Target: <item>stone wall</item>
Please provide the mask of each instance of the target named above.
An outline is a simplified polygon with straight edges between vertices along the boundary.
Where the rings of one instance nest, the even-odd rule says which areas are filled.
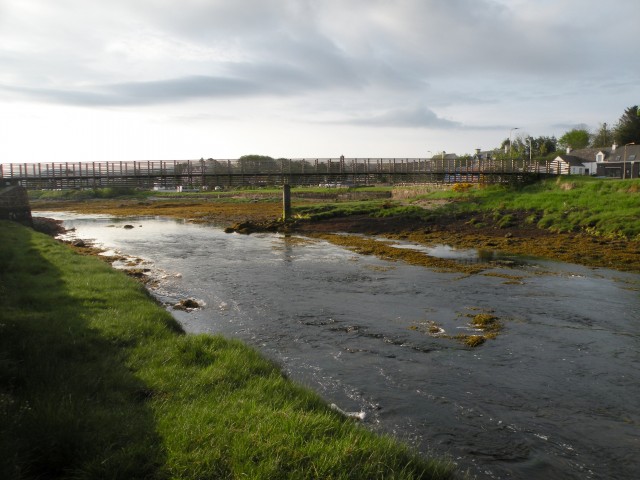
[[[30,207],[26,188],[18,186],[9,186],[0,189],[0,219],[16,221],[25,225],[29,226],[33,225]]]

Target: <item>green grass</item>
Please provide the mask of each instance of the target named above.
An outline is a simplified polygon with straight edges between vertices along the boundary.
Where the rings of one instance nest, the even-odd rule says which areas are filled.
[[[469,223],[480,226],[494,225],[500,228],[515,227],[520,222],[557,232],[584,232],[598,236],[640,240],[640,179],[627,180],[601,179],[582,176],[561,176],[522,186],[493,185],[456,192],[452,189],[440,190],[417,196],[403,202],[390,200],[361,200],[357,202],[336,202],[294,207],[294,213],[300,217],[315,220],[364,214],[374,217],[402,216],[425,221],[439,217],[470,217]],[[416,205],[411,205],[412,201],[448,199],[453,201],[438,208],[426,210]]]
[[[146,198],[151,192],[140,191],[134,188],[120,187],[104,187],[106,188],[84,189],[62,190],[30,190],[28,193],[30,199],[34,200],[38,199],[43,200],[75,200],[100,199],[123,198]]]
[[[327,203],[297,206],[293,208],[293,212],[296,216],[313,220],[319,220],[340,217],[347,217],[353,215],[360,215],[365,214],[372,215],[376,215],[385,209],[395,204],[386,200],[366,200],[362,201],[346,201],[334,203]]]
[[[185,335],[173,318],[150,298],[141,286],[97,259],[76,255],[67,246],[13,223],[0,221],[0,387],[0,479],[68,478],[73,479],[116,478],[128,479],[311,478],[453,478],[451,465],[425,459],[388,437],[376,435],[329,408],[316,394],[285,379],[278,367],[242,343],[217,336]]]
[[[346,201],[308,205],[297,206],[293,208],[293,212],[297,217],[311,220],[319,220],[357,215],[368,215],[372,217],[381,217],[401,216],[418,219],[427,219],[431,214],[430,212],[417,206],[409,205],[404,205],[400,202],[387,199],[376,199],[374,200]]]
[[[640,239],[640,180],[608,180],[585,177],[558,177],[521,187],[494,186],[463,193],[448,192],[437,194],[437,198],[447,198],[460,200],[443,207],[442,214],[481,213],[492,216],[499,226],[508,226],[513,220],[512,214],[516,212],[528,212],[524,223],[535,224],[539,227],[559,232],[586,231],[591,234],[632,239]]]

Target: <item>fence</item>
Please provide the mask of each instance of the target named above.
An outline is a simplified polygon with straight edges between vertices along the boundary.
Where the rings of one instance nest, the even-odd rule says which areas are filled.
[[[525,160],[433,159],[419,158],[340,158],[257,160],[246,159],[234,160],[168,160],[97,162],[76,162],[0,164],[0,179],[5,183],[19,184],[29,189],[59,189],[117,187],[129,187],[149,189],[205,189],[219,187],[283,185],[357,185],[387,183],[423,183],[444,182],[492,183],[519,182],[535,176],[552,173],[549,164],[530,163]]]

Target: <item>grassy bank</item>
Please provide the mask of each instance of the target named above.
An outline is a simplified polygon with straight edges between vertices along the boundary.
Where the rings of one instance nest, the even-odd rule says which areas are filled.
[[[214,336],[184,335],[174,319],[151,299],[141,286],[99,260],[74,254],[67,246],[13,223],[0,222],[0,393],[0,479],[43,478],[201,479],[236,478],[452,478],[451,467],[424,459],[388,437],[377,436],[327,407],[317,395],[285,379],[276,366],[239,342]]]
[[[454,200],[439,211],[438,215],[456,216],[473,214],[472,223],[490,223],[500,226],[516,225],[519,221],[555,232],[584,232],[598,236],[623,238],[631,240],[640,240],[640,179],[624,180],[599,179],[581,176],[557,177],[518,188],[512,187],[493,186],[484,188],[461,188],[435,193],[422,197],[431,199],[444,198]]]
[[[458,184],[448,189],[437,189],[422,195],[423,187],[415,187],[416,195],[411,197],[411,187],[402,187],[404,198],[400,200],[374,198],[372,194],[391,191],[391,187],[377,187],[352,189],[298,188],[293,191],[294,200],[298,194],[299,199],[294,205],[294,213],[299,219],[320,220],[364,214],[375,218],[401,216],[426,221],[448,218],[468,217],[470,224],[481,226],[489,225],[501,228],[520,225],[531,226],[555,232],[584,232],[595,236],[640,240],[640,179],[624,180],[600,179],[582,176],[561,176],[520,187],[496,185],[479,187],[467,184]],[[231,215],[233,204],[259,203],[259,208],[274,219],[280,214],[280,189],[236,190],[221,192],[176,193],[166,192],[145,192],[128,189],[104,188],[93,190],[29,192],[31,198],[37,208],[60,208],[59,201],[71,201],[73,210],[99,213],[104,210],[123,215],[156,213],[180,216],[180,209],[186,216],[207,221],[207,208],[217,208],[221,205],[228,205]],[[359,192],[364,196],[354,201],[349,199],[331,202],[331,197],[350,193]],[[95,200],[124,199],[130,203],[105,205],[103,209]],[[425,202],[440,201],[449,200],[436,208],[424,208]],[[237,220],[242,220],[242,205],[237,205]],[[372,198],[366,199],[366,192],[371,193]],[[159,201],[149,202],[150,196]],[[314,204],[313,194],[319,198]],[[181,201],[171,205],[170,200]]]
[[[313,220],[350,216],[356,214],[367,214],[373,217],[385,217],[400,216],[426,221],[441,219],[467,217],[471,225],[505,228],[521,225],[535,227],[553,232],[584,232],[591,235],[640,241],[640,179],[624,180],[599,179],[582,176],[564,176],[545,180],[526,186],[479,186],[468,184],[458,184],[449,189],[440,189],[424,194],[410,195],[411,187],[402,187],[405,198],[401,201],[344,202],[331,204],[303,205],[296,208],[295,212],[301,217]],[[424,208],[425,202],[433,202],[438,200],[449,200],[436,208]],[[416,192],[420,192],[421,188],[415,187]]]

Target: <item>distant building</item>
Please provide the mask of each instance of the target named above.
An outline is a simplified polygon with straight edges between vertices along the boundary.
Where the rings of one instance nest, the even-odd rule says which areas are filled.
[[[454,153],[447,153],[443,151],[432,156],[430,160],[454,160],[458,158],[458,155]]]
[[[585,166],[585,162],[580,158],[572,155],[563,154],[555,158],[549,165],[549,171],[551,174],[564,175],[590,175],[590,169]]]
[[[475,153],[472,158],[475,161],[481,162],[483,161],[492,160],[497,152],[494,150],[483,151],[479,148],[475,150]]]
[[[551,163],[550,172],[556,174],[589,175],[616,178],[640,178],[640,145],[619,146],[615,144],[611,147],[595,148],[587,148],[575,150],[567,149],[567,153],[558,156]]]

